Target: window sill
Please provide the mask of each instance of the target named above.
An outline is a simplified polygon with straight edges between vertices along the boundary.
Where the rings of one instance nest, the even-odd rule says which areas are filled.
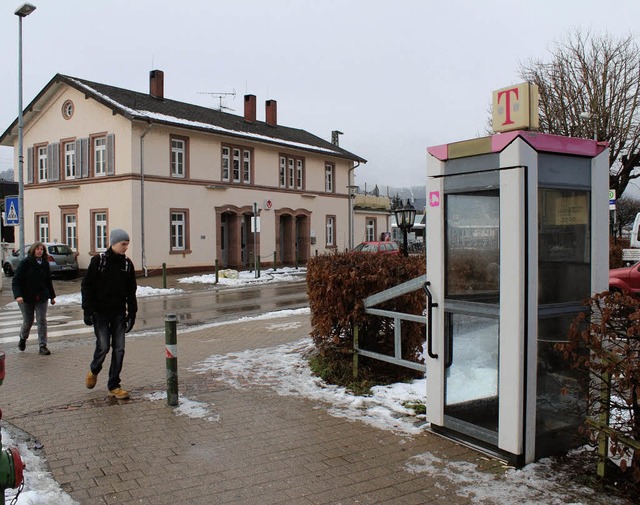
[[[68,185],[63,185],[58,187],[59,190],[61,190],[76,189],[80,187],[80,185],[78,184],[66,184]]]
[[[303,198],[316,198],[317,195],[308,193],[302,193],[301,196]]]
[[[208,185],[204,187],[209,190],[226,190],[228,189],[227,186],[217,185]]]
[[[169,254],[177,255],[180,254],[184,255],[187,254],[191,254],[192,251],[190,249],[186,249],[184,250],[171,250],[170,249]]]

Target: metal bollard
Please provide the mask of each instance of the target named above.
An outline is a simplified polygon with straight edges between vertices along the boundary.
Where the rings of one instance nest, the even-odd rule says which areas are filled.
[[[218,259],[216,259],[215,262],[215,284],[218,284],[219,280],[218,263]]]
[[[5,489],[12,488],[19,488],[18,495],[22,489],[23,480],[24,464],[18,451],[16,448],[11,448],[3,449],[1,434],[0,435],[0,505],[5,505]],[[0,350],[0,385],[2,384],[5,376],[5,353]],[[2,412],[0,409],[0,421],[2,418]]]
[[[167,272],[166,263],[162,263],[162,267],[163,283],[163,288],[166,289],[167,287]]]
[[[179,405],[178,394],[177,351],[177,333],[176,329],[177,321],[177,316],[174,314],[167,314],[165,317],[165,331],[166,353],[166,368],[167,390],[167,405],[171,406],[175,406]]]

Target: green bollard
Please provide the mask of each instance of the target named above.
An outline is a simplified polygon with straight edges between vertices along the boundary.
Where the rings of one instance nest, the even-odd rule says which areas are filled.
[[[167,287],[167,274],[166,263],[162,263],[162,267],[163,283],[163,288],[166,289]]]
[[[218,264],[218,259],[216,259],[215,262],[215,283],[216,285],[219,281]]]
[[[276,256],[277,252],[275,251],[274,250],[273,256],[274,256],[273,260],[273,264],[272,268],[275,272],[276,270],[276,260],[277,262]]]
[[[250,273],[253,272],[253,252],[249,252],[249,262],[248,260],[249,271]]]
[[[167,390],[167,405],[172,406],[178,406],[178,381],[177,358],[177,331],[176,333],[177,317],[175,314],[167,314],[165,317],[165,331],[166,353],[166,368]]]

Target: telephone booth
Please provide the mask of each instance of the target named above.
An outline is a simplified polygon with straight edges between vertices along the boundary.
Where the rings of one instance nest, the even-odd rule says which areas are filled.
[[[608,288],[608,147],[593,140],[562,137],[525,131],[516,131],[428,148],[426,246],[429,327],[427,370],[427,418],[433,430],[501,457],[518,466],[569,448],[575,442],[576,428],[581,421],[575,404],[581,401],[581,381],[555,348],[556,343],[566,341],[570,323],[580,311],[585,311],[584,299]]]

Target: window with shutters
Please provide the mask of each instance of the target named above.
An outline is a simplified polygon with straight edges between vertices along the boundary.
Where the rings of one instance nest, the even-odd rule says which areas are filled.
[[[76,179],[76,144],[75,139],[74,141],[64,142],[63,145],[64,167],[64,173],[65,179]]]
[[[279,157],[279,186],[283,188],[303,190],[305,185],[304,172],[304,158],[281,154]]]
[[[96,253],[106,251],[108,247],[107,235],[108,231],[107,209],[91,210],[91,220],[92,226],[91,230],[92,234],[91,243],[92,249],[92,253]]]
[[[102,176],[106,175],[107,162],[106,151],[106,136],[93,137],[93,172],[95,176]]]
[[[179,253],[188,252],[189,248],[188,217],[189,214],[187,209],[170,209],[170,253]]]
[[[222,145],[222,168],[221,179],[225,182],[229,182],[247,184],[251,184],[253,177],[252,149],[241,146]]]
[[[49,242],[49,217],[48,213],[44,213],[35,215],[36,219],[37,240],[45,243]]]
[[[47,182],[48,178],[48,173],[47,169],[48,167],[47,160],[48,162],[47,151],[47,146],[36,146],[37,160],[37,173],[39,182]]]

